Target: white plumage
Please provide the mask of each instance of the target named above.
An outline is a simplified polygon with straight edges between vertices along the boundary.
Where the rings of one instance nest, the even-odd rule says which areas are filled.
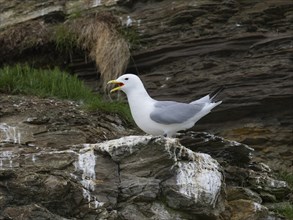
[[[214,97],[223,89],[219,89],[212,93],[190,103],[183,103],[172,101],[158,101],[150,97],[139,77],[133,74],[125,74],[114,80],[109,81],[108,83],[118,84],[118,86],[110,91],[122,90],[127,96],[128,101],[133,119],[139,128],[145,132],[152,135],[163,135],[169,137],[175,136],[177,131],[189,129],[194,126],[197,121],[209,113],[213,108],[222,103],[221,101],[213,102]]]

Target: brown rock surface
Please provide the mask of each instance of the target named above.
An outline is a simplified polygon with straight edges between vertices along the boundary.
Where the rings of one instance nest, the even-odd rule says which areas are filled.
[[[293,80],[292,76],[293,29],[293,4],[291,0],[270,1],[233,1],[163,1],[141,4],[134,4],[131,15],[133,19],[140,20],[140,25],[134,27],[139,34],[140,46],[132,51],[134,63],[130,65],[129,71],[136,72],[141,75],[151,96],[161,100],[174,100],[188,102],[207,94],[222,85],[226,85],[226,89],[222,94],[223,103],[201,121],[192,129],[198,131],[210,131],[225,137],[245,143],[256,149],[259,161],[263,161],[271,165],[272,169],[283,169],[292,171],[293,141]]]
[[[5,141],[13,141],[30,146],[38,146],[42,148],[44,147],[53,146],[61,148],[70,143],[74,144],[85,143],[94,143],[105,140],[114,138],[123,135],[131,133],[131,131],[125,128],[127,124],[116,115],[112,115],[101,112],[91,112],[84,109],[77,103],[69,101],[65,101],[53,99],[42,99],[35,97],[29,97],[0,94],[0,101],[1,105],[0,114],[0,135],[2,141],[6,133],[8,140]]]
[[[235,200],[229,203],[232,208],[233,215],[231,216],[231,220],[243,220],[247,219],[252,220],[266,219],[268,214],[268,209],[265,207],[259,204],[249,200],[245,200],[241,199],[239,200]]]
[[[224,102],[194,127],[194,131],[207,131],[226,137],[222,138],[205,133],[187,133],[187,137],[181,136],[181,143],[193,150],[211,154],[222,165],[226,183],[229,187],[227,204],[223,219],[259,219],[269,215],[262,202],[281,202],[292,193],[285,182],[275,180],[270,168],[258,162],[265,162],[274,170],[284,170],[292,172],[293,140],[293,55],[293,3],[289,0],[244,1],[240,0],[191,0],[135,1],[121,0],[116,2],[103,0],[102,4],[112,5],[106,9],[122,19],[124,26],[128,15],[132,20],[132,25],[124,28],[130,41],[133,61],[129,65],[128,70],[141,76],[151,96],[160,100],[174,100],[188,102],[207,94],[222,85],[227,86],[220,98]],[[157,198],[159,188],[155,178],[143,179],[143,185],[138,184],[141,177],[151,176],[143,166],[135,172],[137,181],[128,178],[132,173],[125,164],[126,176],[123,176],[124,192],[117,197],[118,168],[108,154],[98,155],[96,171],[98,187],[91,197],[84,193],[85,186],[80,184],[84,170],[79,170],[76,161],[83,161],[73,152],[55,153],[69,149],[68,144],[72,145],[97,142],[136,132],[125,130],[124,123],[117,116],[100,113],[90,113],[77,109],[76,103],[12,96],[0,95],[0,133],[1,145],[0,158],[2,168],[0,174],[0,204],[2,216],[18,219],[24,211],[28,219],[48,217],[54,219],[95,217],[98,210],[93,210],[100,200],[106,203],[97,216],[117,220],[118,214],[115,204],[120,203],[119,217],[126,219],[136,218],[143,219],[152,215],[156,218],[167,219],[192,219],[189,213],[173,213],[169,208],[176,209],[181,205],[173,201],[172,193],[165,192],[166,198],[150,203]],[[34,36],[37,40],[36,44],[15,50],[0,42],[0,47],[5,47],[1,54],[5,54],[0,60],[9,63],[21,62],[41,57],[52,65],[60,63],[60,59],[54,45],[45,43],[43,37],[48,35],[43,24],[52,25],[62,23],[70,13],[75,14],[78,7],[92,11],[100,11],[96,1],[89,1],[83,5],[78,1],[48,1],[44,5],[38,1],[31,1],[22,5],[15,1],[0,1],[1,7],[0,25],[4,30],[6,25],[20,24],[21,28],[36,24],[40,32]],[[84,59],[84,54],[74,54],[72,60],[61,60],[61,63],[82,77],[90,84],[97,85],[96,69],[93,63]],[[20,35],[15,31],[13,36],[21,36],[14,42],[19,46],[28,33],[24,30]],[[105,175],[102,171],[103,167],[112,171],[110,176]],[[50,153],[45,155],[39,152],[46,148]],[[128,161],[136,165],[135,160],[129,156]],[[236,140],[244,144],[228,141],[224,138]],[[174,181],[170,180],[169,191]],[[90,181],[92,173],[87,173]],[[11,186],[10,192],[7,187],[7,183]],[[185,199],[184,205],[190,205]],[[29,171],[23,175],[22,170]]]
[[[141,219],[217,219],[220,215],[224,220],[236,215],[244,199],[248,207],[244,216],[271,216],[262,205],[263,201],[276,202],[283,202],[291,192],[286,182],[275,179],[274,175],[266,165],[252,162],[253,149],[243,144],[206,133],[188,132],[179,136],[180,139],[168,139],[145,136],[127,136],[120,139],[105,141],[134,132],[124,128],[124,124],[114,115],[108,115],[104,113],[83,111],[77,103],[73,102],[22,96],[9,96],[1,94],[0,98],[2,105],[0,121],[0,218],[24,219],[41,219],[45,217],[52,219]],[[185,145],[188,149],[180,145],[179,141]],[[260,206],[260,210],[251,209]],[[225,197],[224,188],[228,189]]]
[[[288,0],[243,1],[239,0],[208,0],[196,1],[192,0],[176,1],[167,0],[161,1],[127,1],[121,0],[116,3],[112,1],[101,1],[101,4],[112,5],[109,9],[115,15],[120,16],[132,50],[132,62],[129,66],[128,71],[135,72],[142,77],[151,95],[155,98],[162,100],[190,101],[209,93],[221,85],[226,85],[226,90],[222,93],[223,104],[199,122],[193,129],[197,131],[208,131],[248,144],[256,149],[257,160],[266,162],[275,170],[284,169],[292,172],[293,112],[292,64],[293,32],[292,28],[293,18],[292,1]],[[89,1],[82,5],[80,1],[49,1],[44,5],[37,1],[21,5],[13,1],[4,1],[2,9],[2,25],[15,24],[21,23],[26,30],[24,21],[29,21],[34,18],[33,24],[39,26],[40,33],[36,36],[38,40],[34,48],[27,48],[23,51],[12,50],[7,54],[8,49],[4,46],[4,62],[11,55],[9,63],[26,60],[31,56],[34,61],[36,53],[50,55],[44,60],[60,63],[57,53],[52,51],[52,44],[46,45],[44,39],[48,34],[44,28],[44,24],[52,24],[64,21],[68,12],[75,15],[79,11],[89,9],[99,11],[97,1]],[[92,62],[84,61],[84,55],[74,54],[72,61],[66,60],[67,65],[71,68],[72,72],[84,77],[88,84],[97,86],[96,68]],[[133,21],[131,26],[125,27],[127,16]],[[22,32],[21,38],[26,39],[27,32]],[[23,40],[18,38],[16,45]],[[13,20],[13,14],[18,18]],[[44,48],[40,49],[43,44]]]

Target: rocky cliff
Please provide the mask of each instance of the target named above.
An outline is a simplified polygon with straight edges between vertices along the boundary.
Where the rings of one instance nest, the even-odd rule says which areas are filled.
[[[281,219],[274,214],[264,205],[274,202],[283,202],[290,193],[290,189],[287,183],[276,179],[268,166],[264,164],[252,162],[253,149],[243,144],[206,133],[198,133],[190,132],[182,135],[177,139],[132,135],[116,139],[118,136],[132,133],[117,117],[107,115],[85,112],[75,103],[31,97],[11,96],[1,95],[0,99],[4,108],[1,108],[0,143],[0,219],[128,219],[235,219]]]
[[[1,95],[0,116],[0,194],[1,219],[95,219],[158,219],[255,219],[278,218],[263,204],[293,199],[286,182],[276,180],[273,170],[292,172],[293,114],[292,66],[293,30],[293,3],[289,0],[268,0],[260,1],[226,0],[134,1],[128,0],[72,1],[34,1],[24,2],[0,0],[0,66],[25,62],[44,68],[57,65],[77,75],[95,89],[101,84],[100,69],[89,57],[89,50],[82,48],[66,48],[60,51],[59,44],[52,40],[53,32],[84,16],[89,19],[105,10],[118,20],[121,33],[130,44],[131,58],[127,70],[141,76],[151,96],[160,100],[192,101],[223,85],[227,88],[222,94],[223,104],[203,119],[189,132],[180,136],[180,143],[147,137],[118,138],[124,136],[143,134],[136,130],[130,130],[118,116],[99,112],[91,113],[80,109],[76,103],[30,97]],[[210,173],[213,177],[207,186],[200,185],[201,191],[194,191],[194,186],[205,181],[201,173]],[[211,155],[193,153],[186,149]],[[180,175],[184,177],[184,182],[178,181]],[[132,142],[130,146],[121,140]],[[109,139],[117,139],[114,143]]]
[[[92,15],[104,11],[110,12],[120,21],[124,35],[130,44],[132,57],[127,71],[139,74],[143,79],[150,94],[157,99],[184,101],[190,101],[208,93],[221,85],[225,85],[226,89],[221,98],[225,101],[219,108],[198,123],[194,130],[199,131],[209,131],[253,146],[256,150],[258,160],[268,162],[274,170],[284,169],[292,171],[292,113],[293,109],[292,100],[292,26],[293,18],[292,1],[288,0],[243,1],[237,0],[218,0],[150,1],[48,1],[44,2],[34,1],[20,4],[16,1],[1,1],[0,26],[5,33],[0,40],[2,44],[2,65],[6,63],[24,62],[42,63],[42,66],[59,65],[84,78],[88,84],[96,87],[99,79],[94,63],[87,58],[86,52],[79,52],[68,55],[61,54],[47,37],[52,35],[52,26],[62,24],[86,14]]]
[[[292,167],[292,110],[293,105],[292,74],[292,24],[293,13],[291,1],[174,1],[163,1],[156,4],[148,4],[137,8],[133,13],[134,18],[141,19],[141,25],[137,28],[141,34],[142,48],[134,51],[133,59],[136,67],[143,76],[152,95],[159,99],[175,99],[181,101],[190,101],[208,93],[220,85],[226,85],[226,90],[222,96],[224,100],[223,104],[199,123],[194,130],[210,130],[226,137],[232,138],[255,147],[260,154],[267,153],[273,168],[277,168],[280,163],[277,158],[282,158],[283,167]],[[288,140],[287,144],[282,140]]]

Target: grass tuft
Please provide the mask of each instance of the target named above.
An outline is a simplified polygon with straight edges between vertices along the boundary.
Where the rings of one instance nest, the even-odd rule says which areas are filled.
[[[128,28],[130,27],[122,27],[118,28],[118,30],[121,35],[124,39],[126,39],[129,44],[129,48],[132,50],[138,49],[141,45],[141,43],[138,30],[134,27]]]
[[[124,103],[118,102],[105,102],[100,96],[95,94],[79,80],[76,76],[72,76],[67,73],[61,71],[57,67],[51,70],[35,69],[27,65],[17,65],[13,67],[7,66],[0,69],[0,92],[4,92],[14,94],[18,94],[33,95],[41,97],[52,97],[77,101],[83,104],[87,109],[92,110],[98,109],[106,112],[117,113],[130,122],[131,118],[129,108]]]
[[[101,74],[101,78],[103,82],[103,88],[105,92],[106,90],[107,82],[111,79],[115,79],[126,70],[130,57],[129,45],[125,38],[121,34],[118,30],[119,24],[119,20],[109,13],[104,12],[95,15],[94,17],[77,19],[71,24],[71,28],[77,32],[78,38],[77,42],[80,47],[89,52],[89,56],[95,61],[98,67]]]
[[[54,39],[56,46],[57,51],[63,52],[70,55],[77,46],[77,40],[78,38],[76,34],[72,31],[65,25],[62,24],[55,27],[55,32]]]
[[[96,13],[84,14],[78,9],[70,15],[64,23],[58,24],[54,24],[43,22],[38,20],[26,22],[15,26],[10,27],[0,32],[0,40],[2,48],[0,51],[0,64],[5,62],[21,55],[25,55],[24,52],[32,50],[39,53],[43,47],[50,52],[55,52],[59,54],[65,55],[65,60],[76,52],[84,51],[91,59],[95,61],[100,73],[103,88],[105,92],[107,83],[111,79],[115,79],[126,70],[130,57],[129,44],[127,40],[131,40],[133,44],[138,44],[138,35],[135,31],[125,30],[123,35],[119,29],[121,26],[120,20],[109,12],[102,12]],[[57,46],[52,50],[51,46],[52,44]]]

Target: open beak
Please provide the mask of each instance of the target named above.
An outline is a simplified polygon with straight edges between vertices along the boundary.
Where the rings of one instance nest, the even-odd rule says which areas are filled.
[[[119,86],[117,87],[116,87],[111,90],[110,91],[111,94],[113,92],[122,89],[120,88],[124,86],[124,84],[123,83],[115,80],[111,80],[106,84],[116,84]]]

